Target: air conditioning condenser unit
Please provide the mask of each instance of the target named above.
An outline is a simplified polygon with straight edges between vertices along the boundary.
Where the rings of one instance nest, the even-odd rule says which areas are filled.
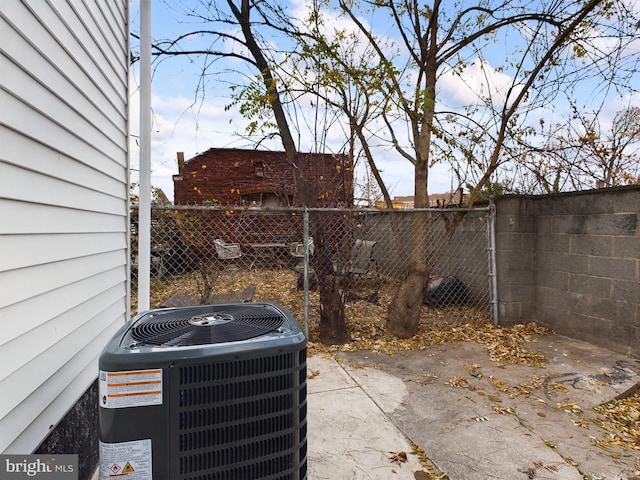
[[[209,480],[306,479],[307,466],[306,339],[295,319],[281,307],[270,303],[243,303],[154,310],[144,313],[124,326],[114,335],[101,354],[99,364],[100,479]]]

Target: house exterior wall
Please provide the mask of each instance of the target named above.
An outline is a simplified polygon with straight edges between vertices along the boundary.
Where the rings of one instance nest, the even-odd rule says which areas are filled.
[[[537,197],[517,196],[500,197],[496,200],[497,220],[496,224],[498,291],[501,323],[509,324],[532,320],[551,328],[557,332],[632,356],[640,357],[640,186],[633,186]]]
[[[0,55],[0,253],[0,399],[0,452],[25,454],[35,451],[73,407],[91,391],[97,376],[97,358],[104,344],[128,317],[127,266],[128,226],[128,0],[80,2],[74,1],[4,0],[0,9],[1,50]],[[63,446],[52,447],[50,453],[77,453],[95,459],[97,438],[93,444],[77,446],[87,451],[59,451]],[[86,419],[74,428],[92,428],[90,410]]]
[[[209,203],[224,205],[243,205],[248,194],[273,193],[284,196],[282,204],[286,206],[286,200],[292,199],[293,206],[300,206],[295,200],[295,186],[292,172],[284,152],[212,148],[180,165],[180,172],[173,177],[174,183],[174,203],[178,205],[200,205]],[[352,182],[353,172],[346,155],[316,154],[300,153],[301,168],[310,180],[322,206],[351,206],[353,201]]]

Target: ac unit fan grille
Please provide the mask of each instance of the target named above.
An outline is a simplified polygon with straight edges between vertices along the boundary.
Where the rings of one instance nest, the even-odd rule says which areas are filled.
[[[306,477],[306,437],[307,433],[306,382],[306,349],[299,351],[266,355],[262,357],[182,366],[175,373],[180,386],[173,401],[178,407],[175,419],[178,434],[175,440],[178,444],[180,480],[255,479],[263,478],[289,480]]]
[[[277,329],[282,325],[283,319],[282,315],[275,311],[262,305],[249,305],[245,306],[231,305],[220,305],[170,310],[153,315],[136,323],[131,329],[129,345],[134,346],[146,345],[153,346],[190,346],[222,343],[240,341],[261,336]]]

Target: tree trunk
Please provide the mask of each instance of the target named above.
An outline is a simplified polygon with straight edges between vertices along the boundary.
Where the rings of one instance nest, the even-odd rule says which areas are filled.
[[[406,276],[397,291],[387,311],[387,328],[391,333],[400,338],[409,338],[413,336],[417,333],[420,321],[420,315],[423,302],[423,293],[428,277],[428,272],[425,264],[413,263],[408,268]]]
[[[410,261],[405,278],[395,295],[387,312],[387,329],[400,338],[412,337],[418,330],[423,302],[423,291],[429,277],[429,270],[427,259],[432,259],[434,246],[432,236],[432,226],[433,216],[429,214],[422,214],[414,216],[410,257]],[[428,208],[428,179],[432,130],[435,113],[436,89],[437,22],[440,2],[436,0],[431,16],[432,23],[429,36],[422,36],[420,46],[425,65],[424,70],[424,90],[426,94],[422,119],[414,125],[413,131],[419,132],[416,142],[416,152],[414,186],[414,208]]]
[[[408,338],[416,334],[420,320],[420,315],[423,304],[423,291],[429,276],[429,271],[427,259],[432,257],[433,244],[431,223],[433,219],[431,214],[419,214],[414,216],[414,220],[412,228],[412,238],[409,248],[411,249],[408,256],[410,260],[405,277],[395,294],[387,312],[387,327],[391,333],[401,338]],[[416,166],[416,178],[423,177],[426,183],[426,169],[423,169],[424,176],[417,175],[420,169]],[[424,188],[424,200],[426,203],[426,188]]]
[[[293,174],[296,190],[296,194],[304,206],[313,207],[317,205],[317,194],[312,187],[312,180],[309,173],[301,169],[297,148],[293,138],[277,86],[277,82],[273,78],[270,66],[255,39],[251,24],[249,20],[252,4],[247,0],[241,0],[239,9],[231,0],[227,1],[241,27],[246,41],[246,46],[255,60],[263,80],[280,134],[285,152]],[[320,224],[321,218],[315,216],[313,235],[317,244],[317,263],[315,267],[318,278],[321,308],[320,323],[320,342],[327,344],[340,344],[347,343],[350,339],[346,326],[344,312],[344,306],[333,270],[330,253],[324,246],[325,231]]]
[[[328,345],[338,345],[348,343],[351,339],[347,331],[346,327],[343,302],[337,289],[332,287],[332,282],[329,276],[319,277],[318,279],[320,294],[322,298],[320,312],[319,339],[321,343]]]
[[[335,271],[331,253],[326,242],[327,234],[322,221],[323,215],[319,212],[315,212],[312,217],[312,232],[316,246],[316,253],[313,258],[313,268],[317,277],[320,300],[320,312],[319,339],[321,343],[328,345],[336,345],[348,343],[351,339],[346,326],[344,303],[340,291],[340,276]]]

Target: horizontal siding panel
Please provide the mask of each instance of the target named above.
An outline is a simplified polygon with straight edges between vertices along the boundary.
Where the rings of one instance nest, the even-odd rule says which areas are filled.
[[[0,190],[5,198],[32,203],[46,204],[69,208],[80,208],[92,206],[102,212],[115,214],[122,211],[126,203],[120,198],[91,189],[87,186],[68,183],[61,179],[51,177],[35,172],[26,170],[10,164],[4,164],[0,170],[2,174],[0,178]]]
[[[123,39],[122,45],[123,43],[124,52],[127,53],[128,47],[128,36],[126,27],[128,23],[127,12],[122,3],[114,2],[97,2],[97,7],[101,10],[106,21],[109,25],[110,31],[110,38]]]
[[[35,1],[30,4],[29,8],[23,6],[23,11],[14,13],[11,17],[12,28],[23,37],[24,41],[35,45],[43,60],[58,66],[59,70],[69,77],[77,81],[83,80],[86,88],[81,90],[90,97],[100,97],[112,105],[115,113],[122,118],[126,118],[126,111],[122,107],[127,104],[126,87],[115,88],[113,84],[107,80],[103,71],[85,51],[83,45],[79,44],[65,24],[61,22],[46,2]],[[37,15],[47,19],[51,25],[38,20]],[[64,19],[68,21],[74,19]]]
[[[121,37],[123,41],[117,45],[109,40],[113,34],[97,2],[80,2],[68,3],[58,2],[52,6],[62,18],[71,18],[74,14],[77,18],[77,23],[83,25],[84,29],[76,29],[73,33],[79,43],[94,60],[96,64],[103,66],[105,80],[115,83],[116,89],[120,89],[123,79],[118,73],[127,69],[126,54],[126,36]],[[87,25],[92,25],[88,29]]]
[[[0,308],[38,296],[45,293],[99,274],[101,272],[115,268],[122,268],[121,273],[124,275],[127,258],[125,251],[115,251],[89,257],[85,257],[73,259],[6,272],[0,272],[3,288],[0,292]]]
[[[63,119],[73,116],[78,116],[84,118],[83,129],[89,132],[89,136],[81,131],[77,132],[78,136],[84,138],[90,143],[102,142],[110,143],[122,136],[126,128],[126,123],[123,118],[118,122],[112,121],[108,113],[116,111],[109,105],[96,106],[96,102],[85,95],[62,74],[55,66],[42,60],[30,45],[20,41],[21,37],[15,35],[15,39],[8,38],[10,47],[5,49],[4,56],[0,57],[0,63],[3,73],[3,88],[32,105],[40,111],[53,107],[56,117]],[[14,63],[18,57],[20,61],[20,67]]]
[[[3,107],[0,111],[0,122],[18,133],[58,152],[73,152],[73,157],[85,159],[93,162],[106,174],[114,178],[121,178],[123,169],[126,164],[126,153],[122,150],[118,151],[114,148],[110,153],[111,157],[100,151],[80,138],[68,128],[64,127],[12,96],[4,95],[3,100]]]
[[[127,240],[124,233],[97,233],[75,234],[41,235],[5,235],[0,238],[0,251],[10,251],[14,253],[10,256],[0,256],[0,271],[6,271],[70,259],[88,256],[116,250],[125,250],[127,246]]]
[[[112,305],[119,303],[122,308],[124,290],[122,285],[116,285],[108,289],[56,317],[48,318],[43,324],[0,346],[0,351],[6,360],[0,367],[0,378],[11,393],[6,395],[0,407],[0,417],[6,414],[28,396],[28,391],[56,372],[51,369],[58,369],[57,365],[42,364],[41,359],[42,354],[53,349],[68,336],[73,335],[76,330],[81,329],[88,323],[92,323],[102,312],[110,309]],[[48,317],[49,313],[46,309],[38,313],[39,317]],[[14,385],[15,381],[24,385]]]
[[[84,159],[71,158],[63,153],[51,150],[43,145],[29,140],[16,132],[0,127],[0,144],[4,146],[0,154],[5,162],[29,170],[36,171],[49,176],[66,180],[70,183],[89,186],[93,189],[116,197],[126,201],[129,193],[126,184],[125,170],[122,170],[121,178],[114,178],[97,169]],[[24,152],[30,150],[30,155],[25,157]],[[4,168],[0,162],[0,169]]]
[[[0,234],[53,234],[73,232],[80,233],[103,232],[125,232],[127,227],[127,217],[122,213],[115,214],[79,209],[92,207],[90,205],[80,206],[76,209],[55,207],[50,205],[34,204],[11,200],[4,200],[0,198]]]
[[[2,344],[11,341],[19,336],[27,333],[44,325],[52,318],[60,316],[73,309],[75,305],[80,305],[102,295],[104,291],[113,289],[120,282],[123,288],[121,269],[114,268],[85,279],[33,297],[26,301],[19,304],[13,304],[0,309],[0,313],[6,318],[20,319],[19,321],[9,322],[3,327]]]
[[[82,143],[86,145],[87,150],[91,149],[110,159],[121,157],[125,147],[114,142],[100,131],[100,117],[95,115],[90,123],[81,118],[58,97],[53,95],[21,70],[10,67],[5,57],[0,57],[0,71],[10,71],[5,82],[11,90],[14,100],[7,99],[8,112],[1,116],[3,123],[23,134],[63,152],[71,146]],[[113,176],[123,165],[116,165],[109,173]],[[36,130],[33,122],[38,122],[39,126]],[[47,129],[43,133],[40,128]]]
[[[0,416],[0,451],[7,453],[22,453],[34,450],[33,438],[43,439],[49,432],[49,427],[56,424],[80,396],[97,377],[97,360],[101,350],[95,347],[105,345],[116,330],[122,325],[120,312],[122,308],[121,302],[117,302],[58,343],[55,347],[42,353],[37,363],[40,367],[51,366],[51,370],[46,372],[50,375],[38,385],[30,385],[32,392],[19,403],[11,402],[16,408]],[[27,372],[16,374],[16,384],[12,378],[3,381],[19,387],[20,381],[26,379]],[[36,368],[32,375],[43,377]]]
[[[55,398],[48,405],[43,406],[36,393],[12,412],[9,416],[0,419],[0,450],[5,454],[22,454],[33,451],[41,442],[34,443],[33,439],[45,439],[55,425],[68,413],[69,409],[89,387],[96,380],[95,368],[90,364],[76,375],[72,382]],[[37,390],[43,395],[52,389]],[[39,413],[38,417],[34,417],[34,413]]]

